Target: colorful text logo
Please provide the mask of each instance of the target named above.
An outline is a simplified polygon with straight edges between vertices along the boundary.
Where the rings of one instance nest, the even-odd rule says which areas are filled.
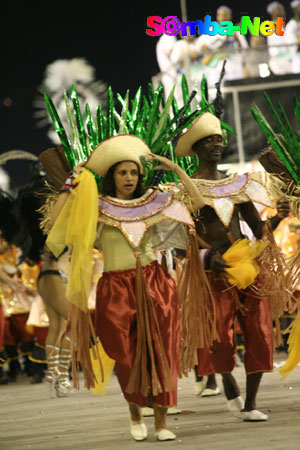
[[[177,16],[168,16],[164,18],[157,16],[149,16],[147,19],[147,24],[146,33],[150,36],[159,36],[164,33],[169,36],[180,34],[183,36],[191,35],[192,36],[198,36],[204,34],[212,36],[218,35],[224,35],[233,36],[234,32],[240,32],[240,34],[245,35],[249,33],[255,36],[261,35],[266,36],[274,34],[281,36],[283,36],[284,32],[282,28],[285,24],[283,17],[278,17],[275,22],[268,20],[261,22],[261,18],[255,17],[251,20],[250,16],[242,16],[241,19],[240,25],[235,25],[230,21],[223,21],[219,23],[215,21],[211,21],[211,15],[206,15],[204,21],[200,20],[184,22],[180,22]]]

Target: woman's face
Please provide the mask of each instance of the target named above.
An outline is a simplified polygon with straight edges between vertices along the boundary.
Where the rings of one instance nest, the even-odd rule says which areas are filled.
[[[133,198],[133,194],[137,186],[139,179],[139,172],[137,164],[131,161],[125,161],[118,164],[113,175],[116,189],[116,197],[125,200],[129,200]]]

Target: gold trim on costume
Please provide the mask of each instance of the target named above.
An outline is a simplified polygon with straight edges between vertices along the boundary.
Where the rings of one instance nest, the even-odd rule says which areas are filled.
[[[138,199],[129,200],[127,201],[108,196],[98,195],[99,198],[115,206],[123,207],[125,208],[129,208],[137,206],[142,206],[152,201],[153,199],[157,194],[157,192],[151,189],[151,191],[149,188],[143,196],[138,198]]]
[[[134,222],[141,221],[156,214],[161,212],[162,210],[168,206],[169,206],[173,199],[170,195],[165,204],[153,211],[148,213],[141,216],[137,216],[132,218],[123,217],[115,216],[102,209],[99,208],[100,213],[108,217],[119,221],[126,222]],[[142,204],[136,203],[128,205],[120,204],[116,205],[116,204],[113,206],[126,207],[134,207],[143,206]],[[108,201],[108,203],[113,203],[109,201]],[[152,198],[156,197],[157,193],[156,195]]]
[[[31,361],[37,363],[43,364],[47,364],[47,360],[40,360],[33,358],[31,355],[27,358]]]
[[[247,175],[247,179],[241,188],[232,192],[219,194],[215,194],[212,189],[230,184],[235,182],[239,175],[237,173],[220,180],[209,180],[192,178],[201,193],[206,206],[212,207],[220,220],[225,226],[229,225],[233,215],[235,206],[242,203],[253,202],[259,203],[265,206],[273,206],[273,202],[268,190],[264,184],[263,179],[263,174],[259,172],[255,174],[247,173],[242,175]],[[171,183],[168,183],[169,189],[172,190]],[[181,185],[179,182],[178,188],[180,191]],[[251,185],[253,189],[252,194],[250,189]]]
[[[165,209],[174,201],[179,202],[172,197],[174,196],[170,196],[170,201],[161,208],[158,209],[145,217],[146,216],[137,217],[131,220],[131,222],[143,222],[145,226],[139,235],[133,240],[126,230],[122,226],[122,222],[129,223],[121,218],[115,217],[108,215],[103,214],[98,217],[98,223],[100,223],[117,228],[119,229],[132,247],[137,248],[139,247],[142,240],[149,228],[156,225],[165,220],[171,219],[171,220],[191,226],[193,226],[193,221],[192,217],[190,213],[185,205],[183,205],[185,212],[188,216],[190,218],[190,222],[181,220],[169,215],[164,214],[163,210]]]

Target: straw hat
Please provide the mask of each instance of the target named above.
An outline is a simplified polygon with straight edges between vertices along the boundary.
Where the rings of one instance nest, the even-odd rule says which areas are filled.
[[[84,166],[92,170],[97,174],[101,176],[105,176],[111,166],[122,161],[133,161],[139,166],[141,174],[143,171],[143,167],[140,158],[142,156],[147,157],[151,151],[150,149],[143,140],[136,136],[127,134],[121,134],[108,138],[97,145]]]
[[[220,120],[214,115],[208,112],[202,114],[197,118],[190,128],[184,133],[180,137],[175,148],[175,155],[178,157],[184,157],[188,156],[195,155],[195,153],[192,148],[193,144],[202,139],[209,136],[217,134],[223,136],[222,132]]]

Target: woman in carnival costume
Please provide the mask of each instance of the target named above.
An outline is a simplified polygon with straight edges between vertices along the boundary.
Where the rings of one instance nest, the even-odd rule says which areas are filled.
[[[189,294],[185,289],[185,297],[190,299],[189,315],[198,318],[206,311],[208,320],[199,333],[195,333],[194,347],[185,346],[185,362],[179,368],[179,301],[174,280],[158,263],[152,249],[162,243],[167,249],[168,243],[161,231],[174,235],[176,226],[184,223],[190,230],[191,254],[194,259],[193,270],[201,270],[201,262],[195,241],[193,221],[189,211],[198,210],[202,205],[202,197],[184,170],[171,160],[157,153],[170,152],[170,141],[202,111],[178,113],[172,91],[161,114],[162,87],[156,91],[150,90],[150,102],[141,98],[140,88],[136,95],[130,112],[128,106],[128,95],[121,102],[123,106],[119,120],[119,134],[115,136],[114,118],[119,116],[114,109],[111,88],[108,89],[107,118],[103,114],[100,106],[97,112],[97,128],[87,107],[88,146],[83,124],[75,89],[71,91],[78,131],[76,136],[72,114],[68,114],[73,132],[73,147],[71,146],[50,98],[46,96],[46,103],[65,150],[65,154],[74,169],[52,210],[50,217],[51,230],[46,241],[47,246],[57,257],[67,245],[71,253],[71,262],[67,293],[71,306],[69,317],[70,336],[73,348],[73,376],[75,387],[79,386],[75,368],[80,361],[87,388],[94,387],[94,377],[89,354],[90,334],[92,329],[87,306],[87,299],[89,295],[93,246],[100,249],[104,257],[104,270],[97,287],[96,316],[96,331],[107,355],[116,361],[116,372],[123,394],[129,405],[131,435],[136,440],[145,440],[148,434],[141,412],[150,394],[154,408],[156,439],[160,441],[173,440],[176,436],[165,426],[168,406],[176,406],[178,369],[183,373],[187,359],[192,368],[195,362],[194,355],[197,346],[205,345],[216,337],[211,299],[203,277],[201,293],[201,280],[192,277],[191,261],[187,271]],[[180,179],[184,187],[182,192],[174,187],[174,192],[167,192],[155,187],[144,190],[143,185],[150,186],[156,183],[162,171],[172,171],[173,180]],[[172,124],[168,114],[172,101],[176,113]],[[81,152],[83,156],[79,165],[73,156]],[[180,125],[175,129],[173,124],[180,115]],[[185,230],[179,237],[186,239]],[[99,193],[96,181],[100,181]],[[187,199],[188,207],[181,198]],[[69,108],[68,98],[65,105]],[[186,247],[186,242],[179,245]]]

